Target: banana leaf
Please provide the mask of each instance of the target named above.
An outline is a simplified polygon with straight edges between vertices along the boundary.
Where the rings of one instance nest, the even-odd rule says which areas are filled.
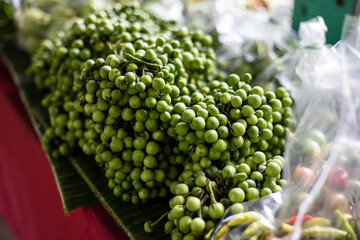
[[[121,201],[118,197],[115,197],[112,191],[108,187],[108,180],[104,177],[105,173],[97,165],[95,161],[87,156],[76,156],[69,159],[83,178],[86,181],[97,197],[114,219],[126,232],[131,237],[129,238],[138,240],[143,239],[168,239],[171,237],[163,232],[164,220],[160,221],[152,233],[146,233],[144,230],[144,223],[148,220],[155,221],[168,210],[168,199],[156,200],[151,201],[145,205],[135,205]]]
[[[131,239],[167,239],[171,238],[163,230],[164,219],[159,223],[152,233],[147,233],[143,230],[145,221],[150,220],[154,221],[168,210],[168,199],[152,201],[145,205],[135,205],[121,201],[119,198],[115,197],[107,185],[107,181],[103,169],[96,164],[95,160],[80,153],[67,159],[53,159],[49,156],[47,156],[51,165],[62,201],[65,213],[74,209],[100,201],[118,224],[124,229]],[[26,69],[30,61],[30,56],[22,50],[13,42],[3,45],[0,49],[0,55],[7,65],[15,83],[18,87],[21,98],[35,129],[40,139],[48,122],[48,115],[46,110],[41,105],[41,97],[44,95],[35,86],[31,78],[26,75]]]

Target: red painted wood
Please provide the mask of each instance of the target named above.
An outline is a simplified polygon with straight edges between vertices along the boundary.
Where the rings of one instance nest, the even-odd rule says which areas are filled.
[[[18,95],[18,91],[13,83],[9,74],[4,65],[0,63],[0,216],[19,239],[34,240],[50,239],[54,240],[109,239],[129,239],[100,204],[85,207],[71,211],[66,217],[64,214],[61,201],[49,163],[41,148],[41,145],[26,114],[24,107]]]

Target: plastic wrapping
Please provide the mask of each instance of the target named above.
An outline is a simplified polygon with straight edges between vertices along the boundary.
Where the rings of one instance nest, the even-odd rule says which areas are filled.
[[[321,67],[322,64],[326,69],[326,65],[322,62],[327,61],[326,57],[329,47],[325,44],[326,40],[325,36],[327,28],[322,17],[317,17],[302,23],[301,22],[298,35],[300,43],[299,48],[294,52],[290,52],[282,57],[278,62],[276,78],[282,86],[284,86],[290,93],[297,104],[296,107],[296,112],[301,116],[308,103],[309,98],[308,98],[302,94],[309,94],[308,91],[312,91],[322,86],[312,87],[319,82],[322,85],[321,81],[316,81],[316,69]],[[321,66],[317,66],[319,62],[321,62]]]
[[[158,17],[167,20],[174,20],[180,25],[185,25],[189,27],[199,29],[203,31],[209,33],[214,31],[215,25],[214,20],[215,0],[187,0],[183,1],[179,0],[144,0],[142,6],[149,11],[154,14]]]
[[[281,193],[277,192],[264,197],[259,200],[255,200],[247,202],[243,204],[244,208],[244,213],[232,214],[230,208],[226,210],[225,214],[216,228],[212,237],[212,239],[229,239],[233,240],[238,239],[243,239],[242,235],[246,230],[248,226],[257,221],[261,221],[261,222],[267,229],[271,230],[275,230],[274,217],[279,207],[282,203],[282,198]]]
[[[205,32],[209,33],[214,31],[215,27],[214,17],[215,11],[215,0],[186,0],[185,3],[185,9],[186,25],[189,26],[194,27],[198,29],[202,29]]]
[[[63,0],[59,1],[53,0],[49,1],[41,0],[27,0],[29,1],[14,0],[12,4],[15,11],[15,20],[18,31],[17,37],[19,45],[28,52],[34,52],[39,45],[42,39],[47,38],[53,39],[57,32],[69,26],[79,17],[87,16],[94,8],[103,8],[107,6],[109,1],[103,0]]]
[[[345,34],[344,38],[315,63],[314,67],[299,75],[312,78],[303,80],[310,84],[303,84],[301,88],[302,95],[296,101],[304,101],[308,103],[304,110],[297,129],[291,138],[287,147],[285,156],[286,162],[282,177],[288,180],[288,185],[280,198],[273,194],[253,202],[244,203],[245,212],[232,216],[226,216],[213,234],[213,239],[329,239],[359,239],[360,221],[360,119],[359,115],[360,105],[359,81],[360,71],[359,26],[354,18],[348,18],[347,21],[352,21],[354,27]],[[228,218],[244,219],[247,213],[254,211],[258,216],[247,222],[237,221],[238,225],[229,222]]]
[[[158,17],[165,20],[174,20],[178,22],[180,24],[184,23],[185,19],[184,18],[184,14],[185,4],[180,0],[143,0],[142,7]]]
[[[220,54],[219,61],[223,68],[241,75],[247,72],[251,73],[254,78],[253,84],[258,84],[262,85],[272,80],[277,73],[276,67],[281,59],[285,54],[294,52],[298,47],[297,39],[291,28],[291,23],[292,9],[291,4],[286,1],[270,9],[266,9],[265,7],[261,7],[255,10],[247,8],[242,5],[239,5],[239,1],[229,0],[218,0],[215,7],[216,11],[215,18],[215,22],[216,28],[219,34],[219,41],[224,46],[219,50]]]
[[[324,62],[320,63],[324,68],[317,67],[318,80],[315,86],[316,92],[309,92],[302,95],[311,98],[310,103],[306,110],[297,130],[286,152],[288,163],[288,173],[284,176],[293,182],[284,195],[284,205],[278,213],[278,220],[287,219],[293,216],[298,216],[294,225],[295,227],[290,239],[298,239],[300,234],[304,234],[304,228],[299,227],[303,224],[302,218],[306,215],[328,219],[331,223],[331,227],[340,230],[347,230],[343,227],[336,223],[336,210],[341,212],[337,214],[345,214],[344,218],[350,218],[352,223],[358,222],[357,186],[360,169],[359,162],[359,130],[359,120],[358,116],[360,95],[357,90],[359,88],[360,58],[359,52],[349,40],[345,39],[337,44]],[[298,205],[289,203],[301,198]],[[355,232],[359,230],[355,223],[354,228]],[[335,239],[335,237],[329,237],[326,239]],[[355,239],[352,235],[350,239]],[[350,235],[349,231],[345,231]]]

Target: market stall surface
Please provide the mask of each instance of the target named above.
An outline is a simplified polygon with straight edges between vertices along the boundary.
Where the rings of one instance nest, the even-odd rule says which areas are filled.
[[[0,217],[19,239],[35,240],[42,239],[68,239],[129,239],[126,235],[117,225],[100,203],[71,211],[68,215],[64,214],[61,201],[50,165],[43,151],[20,99],[16,88],[5,66],[0,62]]]

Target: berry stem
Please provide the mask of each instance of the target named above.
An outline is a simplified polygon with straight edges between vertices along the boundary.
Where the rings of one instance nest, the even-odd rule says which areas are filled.
[[[126,53],[124,52],[123,54],[129,57],[134,60],[144,64],[147,65],[151,66],[156,67],[159,69],[162,69],[162,66],[160,65],[147,62],[135,57],[136,56],[130,55],[132,54]]]

